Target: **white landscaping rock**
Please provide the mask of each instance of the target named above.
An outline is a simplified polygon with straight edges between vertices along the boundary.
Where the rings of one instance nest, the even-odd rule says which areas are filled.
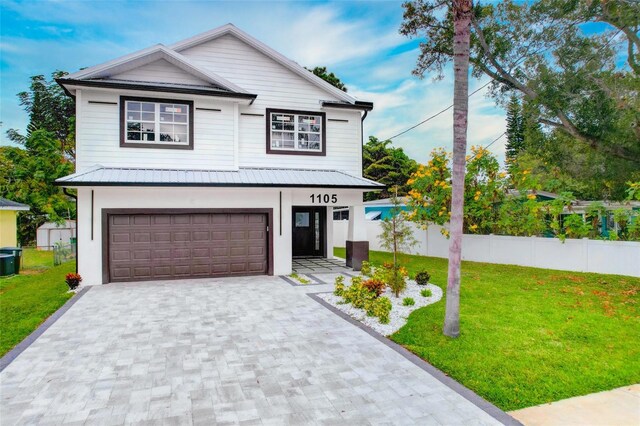
[[[381,335],[388,336],[400,329],[405,324],[410,313],[417,309],[437,302],[442,299],[443,293],[441,288],[432,284],[421,286],[412,280],[408,280],[406,289],[397,299],[388,287],[381,297],[386,296],[391,301],[392,307],[390,314],[390,320],[388,324],[380,324],[378,317],[368,317],[365,310],[356,308],[347,303],[343,303],[343,298],[332,293],[321,293],[317,295],[334,307],[345,313],[354,319],[369,327]],[[410,297],[414,299],[415,304],[411,306],[403,306],[403,298]],[[430,289],[433,294],[429,297],[424,297],[419,293],[424,289]],[[350,284],[349,280],[345,280],[345,289]]]

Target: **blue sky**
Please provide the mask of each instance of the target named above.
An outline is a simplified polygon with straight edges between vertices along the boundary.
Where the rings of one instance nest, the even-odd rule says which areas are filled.
[[[27,89],[29,77],[36,74],[50,75],[56,69],[72,72],[157,43],[169,44],[230,22],[304,66],[326,66],[346,83],[350,93],[363,100],[373,101],[376,107],[365,122],[365,135],[387,138],[407,128],[451,104],[454,80],[449,69],[444,80],[434,81],[428,76],[421,80],[411,75],[418,53],[418,40],[407,39],[398,33],[402,17],[401,1],[228,2],[200,1],[49,1],[25,2],[2,0],[0,52],[1,144],[8,143],[4,132],[9,128],[25,129],[27,116],[18,104],[16,93]],[[424,162],[434,147],[450,147],[452,142],[452,112],[448,112],[393,141],[395,145],[403,147],[409,155]],[[470,98],[469,144],[486,145],[505,130],[504,112],[482,91]],[[491,150],[504,158],[504,138],[492,146]],[[473,80],[470,91],[486,82]]]

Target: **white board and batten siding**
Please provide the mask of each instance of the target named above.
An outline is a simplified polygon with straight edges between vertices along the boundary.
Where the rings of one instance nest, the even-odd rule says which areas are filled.
[[[206,96],[108,89],[84,88],[77,91],[77,171],[100,164],[105,167],[166,168],[232,170],[238,167],[262,167],[340,170],[357,176],[362,174],[361,112],[357,110],[322,108],[321,102],[338,100],[334,95],[313,84],[232,35],[226,35],[179,52],[197,66],[217,74],[257,96],[253,104],[240,103],[237,107],[232,100]],[[194,100],[194,150],[120,147],[120,95],[155,98]],[[326,156],[266,154],[267,108],[320,112],[326,113]],[[162,59],[110,77],[116,79],[142,81],[156,81],[187,84],[208,84]],[[198,110],[198,108],[217,109],[222,111]]]
[[[181,84],[202,85],[206,86],[210,84],[182,70],[174,65],[163,59],[158,60],[150,63],[115,75],[111,76],[112,79],[123,80],[144,81],[142,82],[158,81]]]
[[[259,51],[230,35],[226,35],[179,52],[195,64],[231,81],[251,93],[259,94],[252,106],[240,106],[240,113],[259,115],[241,115],[240,124],[239,167],[288,167],[338,169],[361,177],[361,112],[353,111],[321,108],[321,100],[337,100],[334,96],[292,72]],[[326,156],[314,156],[266,154],[266,108],[326,112],[326,137],[327,143]]]
[[[220,101],[209,97],[174,94],[169,94],[164,98],[194,100],[194,150],[139,148],[120,148],[120,95],[159,98],[158,92],[134,92],[88,89],[83,89],[76,98],[77,112],[79,117],[77,129],[77,153],[76,168],[80,171],[98,164],[107,167],[160,168],[170,168],[230,170],[234,168],[234,103]],[[197,108],[220,109],[220,111],[201,110]],[[90,101],[110,103],[93,103]]]

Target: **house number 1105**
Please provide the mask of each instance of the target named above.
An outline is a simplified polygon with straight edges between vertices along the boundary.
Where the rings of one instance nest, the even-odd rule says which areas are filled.
[[[337,203],[338,199],[337,198],[337,194],[311,194],[310,197],[312,203],[322,203],[327,204],[331,202],[332,203]]]

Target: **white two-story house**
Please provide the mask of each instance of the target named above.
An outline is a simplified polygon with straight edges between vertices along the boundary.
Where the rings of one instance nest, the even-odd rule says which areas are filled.
[[[383,186],[362,177],[362,123],[373,104],[357,100],[230,24],[168,46],[160,44],[66,76],[57,81],[76,102],[76,172],[57,181],[62,187],[77,188],[78,218],[78,270],[87,285],[113,282],[291,273],[293,257],[332,257],[332,207],[349,206],[348,265],[356,267],[369,255],[364,227],[363,192],[379,189]]]

